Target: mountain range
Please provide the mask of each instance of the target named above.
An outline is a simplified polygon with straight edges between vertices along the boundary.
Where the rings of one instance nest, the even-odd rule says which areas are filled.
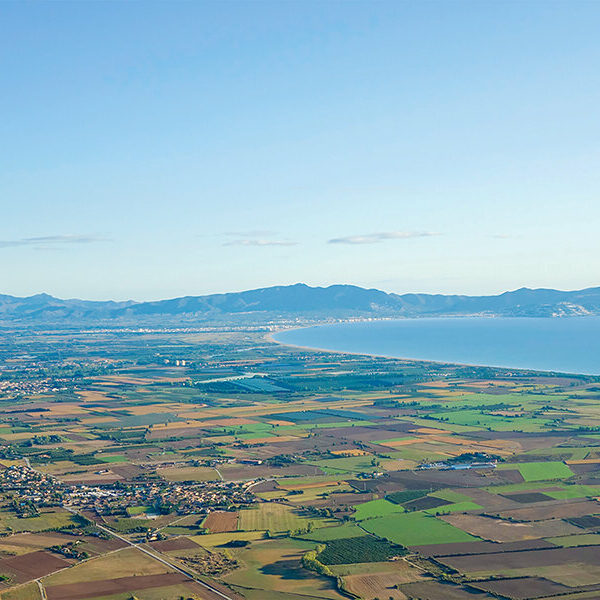
[[[116,325],[133,324],[177,324],[186,325],[226,321],[263,323],[276,320],[299,319],[322,319],[360,317],[368,318],[389,317],[462,316],[466,315],[549,317],[580,315],[600,315],[600,287],[574,291],[523,288],[498,295],[485,296],[414,294],[396,294],[349,285],[334,285],[327,287],[312,287],[304,284],[286,285],[239,292],[198,296],[190,296],[158,301],[144,302],[88,301],[76,299],[59,299],[44,293],[24,298],[0,294],[0,326],[58,324],[72,326],[96,324]]]

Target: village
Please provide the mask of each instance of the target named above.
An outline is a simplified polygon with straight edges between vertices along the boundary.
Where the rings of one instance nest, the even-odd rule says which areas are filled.
[[[50,475],[41,473],[28,466],[13,465],[0,470],[0,484],[4,492],[12,497],[12,506],[19,516],[24,518],[35,516],[41,508],[60,507],[86,511],[100,516],[127,515],[127,511],[133,507],[149,507],[148,512],[143,514],[143,519],[150,519],[161,514],[173,513],[181,515],[195,514],[205,515],[214,510],[249,505],[255,502],[257,498],[248,490],[255,481],[249,481],[241,483],[216,481],[206,482],[185,482],[173,483],[160,480],[98,485],[67,484]]]

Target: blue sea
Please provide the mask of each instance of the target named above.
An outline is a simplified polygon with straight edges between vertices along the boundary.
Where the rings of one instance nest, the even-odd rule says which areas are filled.
[[[600,375],[600,317],[536,318],[494,318],[466,317],[462,318],[431,318],[353,322],[316,326],[279,332],[273,338],[280,343],[330,351],[377,355],[388,357],[461,364],[516,368],[583,374]]]

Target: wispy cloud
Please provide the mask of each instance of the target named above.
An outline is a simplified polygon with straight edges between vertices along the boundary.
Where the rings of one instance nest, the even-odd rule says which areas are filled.
[[[251,230],[247,231],[232,231],[224,232],[223,235],[227,236],[243,238],[259,238],[270,237],[276,235],[277,233],[276,231],[268,230]]]
[[[0,248],[20,247],[24,246],[43,247],[47,248],[49,247],[56,248],[67,245],[82,244],[86,244],[109,241],[106,237],[97,235],[79,234],[66,234],[64,235],[59,235],[32,237],[13,240],[0,240]]]
[[[507,240],[514,239],[518,239],[519,236],[511,234],[507,234],[502,233],[498,234],[494,234],[489,237],[491,237],[495,239],[500,239]]]
[[[398,231],[392,231],[390,232],[379,232],[367,234],[342,237],[328,240],[328,244],[348,244],[352,245],[361,244],[370,244],[379,243],[383,241],[427,237],[439,235],[440,234],[432,232]]]
[[[273,246],[295,246],[298,242],[286,239],[277,238],[278,232],[269,230],[251,230],[249,231],[227,232],[222,235],[236,239],[230,239],[222,244],[226,246],[266,247]]]
[[[292,246],[297,245],[297,242],[288,240],[281,240],[275,239],[271,240],[267,239],[236,239],[224,243],[223,246],[252,246],[256,247],[275,246]]]

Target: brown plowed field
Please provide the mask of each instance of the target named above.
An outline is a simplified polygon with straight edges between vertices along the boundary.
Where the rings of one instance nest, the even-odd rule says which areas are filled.
[[[203,525],[205,528],[209,529],[211,533],[219,533],[232,531],[236,531],[238,527],[238,512],[220,511],[216,511],[209,514]]]
[[[58,585],[46,587],[47,600],[80,600],[151,588],[164,587],[190,581],[187,577],[179,573],[168,573],[168,574],[136,576],[96,581],[92,584],[88,582]]]
[[[164,552],[193,549],[199,549],[199,546],[187,537],[179,537],[170,539],[157,541],[149,543],[149,546],[159,551]]]
[[[139,475],[143,472],[142,468],[136,465],[128,464],[121,465],[112,465],[110,470],[117,475],[125,479],[131,479]]]
[[[508,510],[514,508],[518,508],[519,504],[505,497],[488,492],[482,489],[478,489],[470,488],[464,489],[459,489],[453,490],[471,497],[475,503],[481,505],[487,511],[495,511]]]
[[[552,500],[552,498],[542,493],[536,492],[531,492],[527,493],[518,493],[506,494],[504,497],[519,503],[530,504],[528,503],[544,502]]]
[[[1,544],[5,545],[21,547],[29,550],[33,552],[38,549],[44,549],[50,546],[55,545],[63,544],[74,539],[72,536],[53,532],[45,532],[43,533],[20,533],[5,537],[0,539]]]
[[[421,510],[432,509],[451,504],[449,501],[434,497],[430,496],[427,496],[405,503],[404,507],[410,510]]]
[[[478,515],[460,514],[456,513],[439,517],[448,523],[481,538],[498,542],[513,542],[524,540],[577,534],[581,533],[581,529],[564,521],[558,519],[528,523],[517,523]]]
[[[376,598],[383,598],[392,600],[407,600],[407,596],[399,590],[393,587],[399,583],[398,577],[393,573],[380,573],[378,574],[352,575],[344,577],[345,588],[351,593],[365,600],[372,600]]]
[[[343,576],[345,588],[352,593],[366,600],[371,600],[375,598],[379,598],[387,600],[392,597],[395,600],[403,600],[407,598],[405,594],[396,588],[397,585],[419,581],[424,579],[421,571],[404,561],[394,561],[396,562],[380,563],[382,571],[362,574],[358,573]]]
[[[493,572],[521,568],[525,565],[529,568],[577,563],[596,566],[600,565],[600,557],[599,546],[584,546],[569,548],[556,548],[516,552],[475,555],[444,557],[436,560],[451,567],[462,573],[469,572]]]
[[[400,585],[400,590],[411,598],[420,598],[430,600],[493,600],[497,597],[479,591],[471,590],[463,586],[444,583],[433,582],[419,582]]]
[[[198,436],[206,435],[206,430],[199,427],[183,427],[177,429],[177,436],[185,437]],[[159,440],[173,436],[173,429],[164,429],[160,430],[154,429],[146,435],[147,439],[150,440]]]
[[[19,583],[40,577],[62,568],[67,567],[71,564],[57,555],[44,551],[37,551],[26,554],[0,560],[0,572],[10,572],[14,574],[14,580]]]
[[[516,470],[502,470],[500,476],[508,483],[520,483],[525,482],[520,472]]]
[[[525,600],[543,597],[566,594],[573,589],[546,579],[534,577],[527,577],[525,578],[519,578],[499,580],[493,580],[482,582],[477,582],[476,587],[479,589],[518,600]]]
[[[463,542],[443,544],[437,544],[421,546],[412,546],[411,550],[415,551],[425,556],[432,557],[453,556],[457,556],[473,554],[492,554],[502,552],[510,552],[527,550],[544,549],[557,547],[555,544],[538,539],[513,542],[500,543],[492,542]]]
[[[316,506],[323,507],[321,506],[335,507],[347,505],[354,505],[372,500],[377,498],[372,494],[361,494],[349,492],[350,493],[334,493],[325,498],[318,498],[314,500],[303,500],[302,503],[309,506]]]
[[[298,464],[283,468],[271,467],[267,465],[228,465],[218,468],[226,481],[234,481],[242,479],[268,478],[273,476],[282,477],[286,475],[291,476],[313,476],[317,474],[322,474],[322,471],[315,466]]]
[[[267,492],[272,491],[279,489],[277,482],[272,480],[267,480],[269,481],[264,481],[254,485],[252,489],[253,493]]]
[[[109,540],[90,536],[75,538],[85,542],[85,550],[92,553],[101,554],[115,550],[120,548],[124,548],[127,544],[119,539],[111,537]],[[67,541],[73,541],[72,539]]]
[[[553,505],[535,506],[504,511],[498,514],[503,518],[508,519],[510,518],[521,521],[534,521],[552,519],[559,519],[597,514],[600,514],[600,503],[592,500],[576,500],[571,502],[558,502]]]
[[[595,516],[585,516],[581,517],[576,517],[568,519],[569,522],[579,527],[584,528],[595,529],[600,527],[600,518]]]

